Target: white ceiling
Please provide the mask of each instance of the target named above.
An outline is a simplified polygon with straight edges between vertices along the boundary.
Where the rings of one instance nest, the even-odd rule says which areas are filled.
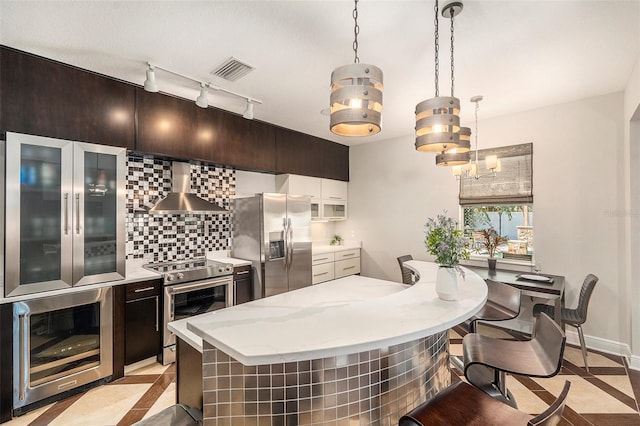
[[[359,55],[361,62],[374,64],[384,71],[383,131],[376,136],[360,138],[337,137],[328,130],[329,117],[319,113],[328,106],[330,74],[335,67],[353,62],[353,1],[122,1],[0,1],[0,43],[138,84],[144,81],[147,61],[264,101],[255,107],[255,118],[348,145],[352,145],[413,134],[415,104],[434,95],[433,1],[361,0],[359,4]],[[473,125],[472,95],[483,95],[479,117],[493,117],[623,90],[640,52],[640,1],[543,0],[464,1],[464,11],[455,19],[455,95],[462,100],[462,123]],[[234,83],[215,78],[208,73],[230,56],[255,66],[256,70]],[[157,79],[161,91],[194,100],[200,91],[196,84],[158,70]],[[440,94],[449,94],[449,20],[440,18]],[[245,101],[215,92],[209,95],[210,105],[242,114]]]

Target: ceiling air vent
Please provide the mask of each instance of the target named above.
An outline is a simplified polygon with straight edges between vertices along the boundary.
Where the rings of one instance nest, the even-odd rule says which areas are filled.
[[[229,81],[236,81],[250,72],[255,68],[232,57],[231,57],[228,59],[211,72],[211,74]]]

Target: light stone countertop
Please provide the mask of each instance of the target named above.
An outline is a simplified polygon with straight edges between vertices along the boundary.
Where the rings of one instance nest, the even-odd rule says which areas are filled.
[[[0,304],[36,299],[45,297],[78,292],[131,283],[162,278],[161,274],[144,268],[143,265],[149,263],[148,259],[139,258],[126,260],[125,267],[125,279],[95,284],[80,286],[16,296],[12,296],[4,298],[0,298]],[[249,265],[252,263],[245,260],[226,257],[226,252],[211,252],[206,255],[209,259],[222,261],[232,263],[235,267],[240,266]]]
[[[341,245],[337,245],[331,246],[328,242],[324,243],[312,243],[312,254],[315,255],[320,254],[333,253],[346,250],[359,249],[361,248],[361,243],[353,241],[346,241]]]
[[[160,274],[143,268],[142,265],[148,262],[144,259],[131,259],[125,261],[125,278],[121,280],[107,282],[73,287],[62,289],[41,292],[23,295],[0,298],[0,304],[29,300],[64,294],[68,294],[101,288],[149,280],[162,278]]]
[[[435,291],[436,263],[422,262],[417,266],[421,275],[420,281],[412,286],[354,275],[186,319],[186,329],[201,337],[212,345],[222,350],[245,365],[256,365],[298,361],[350,354],[406,342],[441,332],[464,321],[476,313],[486,301],[487,289],[485,282],[476,274],[466,269],[465,279],[460,286],[459,301],[440,301]],[[180,327],[172,327],[180,338]]]

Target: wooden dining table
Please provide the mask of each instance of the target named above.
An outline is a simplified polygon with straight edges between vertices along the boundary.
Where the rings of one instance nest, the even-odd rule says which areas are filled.
[[[498,269],[494,270],[490,270],[486,267],[470,266],[464,266],[476,273],[485,280],[491,280],[503,283],[519,289],[523,295],[546,299],[553,300],[554,304],[554,318],[557,323],[561,325],[561,310],[564,304],[564,299],[565,277],[560,275],[546,274],[537,274],[518,271],[513,271]],[[552,282],[536,281],[522,278],[522,275],[528,275],[543,276],[552,280]]]

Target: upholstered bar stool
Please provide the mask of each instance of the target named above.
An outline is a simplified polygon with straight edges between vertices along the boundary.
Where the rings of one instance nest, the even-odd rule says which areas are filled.
[[[402,282],[405,284],[412,285],[419,280],[419,276],[413,271],[405,266],[404,267],[404,262],[408,261],[413,259],[411,255],[404,255],[397,258],[400,268],[402,276]]]
[[[581,325],[585,323],[587,318],[587,309],[594,288],[599,279],[594,274],[588,274],[584,280],[581,289],[577,308],[573,309],[562,308],[560,318],[562,323],[572,326],[577,328],[586,371],[589,371],[587,357],[588,356],[583,333]],[[553,317],[554,311],[554,307],[549,305],[541,304],[536,304],[533,308],[533,315],[537,318],[542,312]]]
[[[570,386],[570,382],[566,381],[563,390],[556,400],[541,414],[534,416],[524,413],[489,396],[472,386],[464,382],[458,382],[440,392],[433,398],[402,417],[399,422],[399,426],[445,426],[453,425],[457,426],[474,425],[480,426],[491,425],[534,425],[549,426],[558,424],[562,417],[566,399]]]
[[[536,321],[534,337],[530,340],[524,341],[505,340],[486,336],[476,333],[467,334],[463,339],[463,352],[464,372],[465,376],[470,383],[490,396],[517,408],[516,401],[506,387],[506,373],[516,374],[533,377],[551,377],[556,375],[561,369],[566,338],[564,333],[560,326],[545,313],[541,313],[540,318]]]

